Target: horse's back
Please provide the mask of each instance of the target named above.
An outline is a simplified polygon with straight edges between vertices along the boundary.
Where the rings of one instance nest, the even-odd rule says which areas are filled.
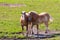
[[[41,17],[39,17],[42,22],[48,22],[50,17],[48,13],[47,12],[43,12],[38,15]]]
[[[45,15],[49,13],[47,12],[43,12],[38,15]]]

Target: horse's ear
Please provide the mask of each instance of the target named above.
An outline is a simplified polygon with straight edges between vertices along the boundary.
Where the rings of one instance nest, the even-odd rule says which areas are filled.
[[[27,12],[23,11],[22,10],[22,14]]]

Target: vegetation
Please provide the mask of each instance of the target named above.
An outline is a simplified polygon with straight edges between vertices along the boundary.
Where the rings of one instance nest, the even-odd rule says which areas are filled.
[[[8,36],[10,37],[15,36],[9,33],[13,32],[21,32],[22,30],[21,31],[20,21],[21,11],[26,11],[27,12],[31,11],[35,11],[39,13],[43,12],[47,12],[52,16],[54,20],[52,24],[49,24],[49,29],[52,30],[60,30],[60,0],[0,0],[1,3],[16,4],[25,4],[27,6],[16,7],[12,7],[0,6],[0,32],[2,32],[0,35],[0,37],[3,36],[7,35],[3,32],[8,32]],[[39,27],[40,29],[41,30],[45,30],[44,24],[43,24]],[[48,40],[56,40],[60,39],[60,37],[59,39],[60,35],[59,37],[52,38]],[[22,37],[20,36],[24,37],[22,35],[18,35],[16,34],[17,37]]]

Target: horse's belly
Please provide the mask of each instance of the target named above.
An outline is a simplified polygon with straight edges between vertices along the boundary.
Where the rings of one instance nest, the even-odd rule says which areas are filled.
[[[39,24],[39,22],[35,22],[37,21],[33,22],[33,25]]]
[[[27,22],[23,21],[20,23],[25,26],[27,25]]]

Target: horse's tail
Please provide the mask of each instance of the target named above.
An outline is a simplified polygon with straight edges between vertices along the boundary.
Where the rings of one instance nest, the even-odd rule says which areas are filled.
[[[48,16],[50,17],[49,20],[51,22],[53,22],[53,19],[51,15]]]

